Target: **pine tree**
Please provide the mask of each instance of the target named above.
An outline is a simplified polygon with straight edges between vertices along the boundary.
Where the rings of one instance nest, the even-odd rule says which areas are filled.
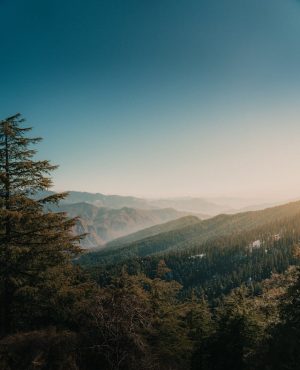
[[[295,272],[295,280],[289,288],[283,298],[279,307],[280,318],[279,322],[270,329],[270,337],[267,345],[267,349],[263,363],[262,369],[268,369],[281,370],[279,369],[295,370],[299,369],[300,359],[300,354],[299,350],[300,342],[300,270],[298,267]],[[294,249],[295,258],[299,258],[299,244]]]
[[[253,307],[249,307],[249,303],[246,299],[247,290],[243,286],[233,292],[225,298],[223,304],[218,309],[216,314],[217,324],[217,329],[212,339],[208,350],[210,358],[210,366],[206,369],[223,370],[247,370],[255,368],[252,363],[256,350],[260,345],[263,339],[263,334],[264,326],[260,314],[255,311]]]
[[[195,294],[192,290],[191,298],[188,307],[188,312],[186,318],[187,323],[189,328],[189,335],[194,343],[194,352],[192,358],[191,365],[191,369],[207,369],[210,361],[209,354],[209,348],[210,342],[215,330],[214,325],[215,327],[212,317],[208,304],[204,297],[199,300]]]
[[[17,317],[25,322],[28,318],[25,313],[38,315],[42,319],[43,315],[41,311],[47,311],[47,302],[39,302],[38,296],[43,287],[42,282],[63,278],[62,273],[68,271],[71,259],[80,252],[79,241],[80,237],[74,237],[71,231],[77,219],[68,219],[66,214],[46,211],[46,207],[52,204],[56,204],[65,197],[67,193],[48,195],[39,199],[39,195],[49,189],[52,184],[50,174],[57,167],[45,160],[35,160],[36,151],[33,146],[41,141],[41,138],[31,138],[27,136],[31,129],[30,127],[24,127],[24,120],[19,113],[13,116],[0,121],[0,294],[1,298],[0,327],[1,337],[18,329]],[[51,302],[51,297],[48,296],[48,306]]]

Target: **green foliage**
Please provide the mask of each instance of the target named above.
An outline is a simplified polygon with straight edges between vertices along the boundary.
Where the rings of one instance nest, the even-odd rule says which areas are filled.
[[[230,369],[234,370],[251,369],[252,365],[251,361],[264,336],[264,331],[263,318],[249,305],[245,298],[243,290],[238,290],[225,299],[224,304],[219,310],[217,319],[218,325],[218,329],[213,340],[213,350],[216,356],[212,356],[212,363],[215,363],[214,367],[217,369]]]
[[[36,193],[47,189],[51,185],[50,172],[56,168],[47,161],[34,160],[35,151],[31,147],[42,139],[26,137],[31,128],[23,127],[23,120],[19,114],[0,121],[0,291],[1,301],[0,324],[0,333],[3,335],[22,328],[30,321],[45,324],[48,320],[51,324],[53,320],[53,315],[49,315],[48,309],[60,289],[53,288],[48,290],[48,294],[41,300],[49,283],[59,286],[61,281],[65,281],[65,271],[69,268],[72,258],[80,252],[78,242],[80,238],[72,235],[71,231],[76,219],[68,219],[65,214],[60,213],[44,212],[45,205],[56,203],[66,195],[64,194],[55,194],[42,199],[33,199]]]
[[[297,277],[295,283],[291,285],[280,305],[280,318],[279,322],[275,323],[270,327],[268,340],[266,344],[267,351],[262,351],[262,356],[267,360],[262,362],[261,368],[267,370],[271,369],[278,370],[282,369],[291,370],[299,369],[300,359],[300,351],[299,353],[300,340],[300,269],[297,272]]]

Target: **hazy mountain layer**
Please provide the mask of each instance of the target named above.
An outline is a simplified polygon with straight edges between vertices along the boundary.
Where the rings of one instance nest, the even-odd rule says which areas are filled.
[[[257,210],[266,208],[267,204],[263,201],[260,203],[254,199],[253,200],[236,198],[213,198],[209,199],[192,197],[173,198],[165,199],[146,199],[128,196],[112,195],[106,195],[99,193],[94,193],[70,191],[68,196],[62,203],[66,204],[83,203],[81,202],[93,204],[98,207],[102,207],[118,209],[125,207],[143,209],[173,208],[183,212],[200,214],[202,218],[206,218],[209,216],[214,216],[221,213],[232,214],[238,212],[240,208],[244,208],[245,212],[249,206],[249,210]],[[42,194],[45,195],[50,194],[51,192],[45,194]]]
[[[63,203],[73,203],[86,202],[101,207],[113,208],[117,209],[125,207],[143,209],[173,208],[188,213],[198,213],[208,215],[215,215],[221,213],[226,213],[233,212],[234,208],[224,205],[219,205],[201,198],[182,198],[166,199],[150,200],[136,197],[113,195],[104,195],[100,193],[92,194],[93,193],[77,192],[71,191],[66,199]]]
[[[139,231],[114,240],[106,244],[105,248],[110,249],[110,250],[119,248],[124,245],[146,238],[166,232],[168,232],[180,228],[196,224],[199,222],[199,218],[195,216],[186,216],[181,218],[164,223],[147,228]]]
[[[165,209],[159,209],[147,210],[124,207],[120,209],[113,209],[102,207],[97,207],[88,203],[78,203],[74,204],[64,204],[54,210],[59,211],[67,212],[70,217],[74,217],[78,216],[79,220],[74,231],[77,234],[87,233],[87,235],[82,242],[83,247],[94,247],[102,245],[113,239],[118,238],[145,228],[172,220],[174,220],[186,215],[186,213],[177,211],[171,208]]]

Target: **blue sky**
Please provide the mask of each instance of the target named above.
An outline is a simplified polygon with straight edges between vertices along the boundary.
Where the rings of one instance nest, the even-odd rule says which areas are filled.
[[[54,177],[56,189],[153,196],[198,195],[221,195],[291,197],[300,196],[300,104],[300,3],[295,0],[155,0],[149,1],[117,0],[59,0],[0,0],[0,112],[1,118],[20,111],[34,127],[34,133],[45,138],[39,148],[41,156],[61,165]]]

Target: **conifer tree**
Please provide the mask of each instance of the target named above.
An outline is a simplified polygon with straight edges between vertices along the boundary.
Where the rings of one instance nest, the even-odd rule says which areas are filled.
[[[267,345],[267,352],[265,356],[267,364],[263,364],[263,369],[268,369],[281,370],[279,369],[295,370],[299,369],[300,359],[300,354],[299,350],[300,342],[300,268],[298,267],[294,273],[295,275],[295,281],[288,289],[279,307],[280,315],[280,319],[278,323],[271,328],[270,333],[271,334]],[[299,245],[295,245],[293,249],[294,255],[298,260],[300,256],[300,249]]]
[[[210,360],[209,355],[209,350],[211,342],[211,339],[215,331],[214,324],[210,310],[207,302],[203,296],[200,300],[196,296],[194,291],[192,291],[191,299],[189,303],[189,310],[186,319],[189,329],[189,335],[193,341],[194,345],[194,349],[191,361],[191,369],[208,369]]]
[[[255,311],[249,304],[246,299],[247,290],[244,286],[235,290],[228,296],[224,300],[223,304],[218,309],[216,314],[217,324],[217,329],[210,341],[208,349],[210,360],[208,366],[204,369],[225,370],[246,370],[253,369],[252,359],[256,351],[263,339],[263,334],[264,326],[261,320],[260,314]],[[193,369],[203,369],[200,367],[193,367]]]
[[[0,121],[0,298],[0,332],[1,336],[7,335],[17,329],[17,317],[23,316],[21,310],[37,314],[38,310],[46,310],[47,303],[35,299],[42,288],[41,282],[48,279],[63,278],[57,271],[68,271],[71,259],[80,252],[79,241],[80,237],[74,237],[71,231],[77,219],[68,219],[65,213],[54,213],[50,211],[45,211],[47,206],[54,204],[65,197],[67,193],[49,195],[42,197],[38,197],[51,187],[52,183],[49,174],[57,168],[46,160],[35,160],[36,151],[32,147],[42,139],[28,137],[31,127],[24,127],[24,120],[19,113],[13,116]],[[41,307],[31,307],[32,302],[38,303]],[[22,321],[28,320],[25,315]],[[44,316],[40,313],[40,317]]]

